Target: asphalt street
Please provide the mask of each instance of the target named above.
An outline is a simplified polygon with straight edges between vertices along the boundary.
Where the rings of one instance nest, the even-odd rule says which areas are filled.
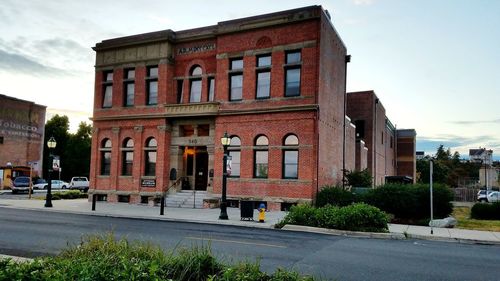
[[[84,235],[112,232],[119,237],[126,237],[130,240],[137,240],[153,242],[166,250],[170,250],[185,246],[210,246],[213,252],[227,262],[233,262],[241,260],[254,261],[259,260],[263,270],[273,271],[278,267],[294,269],[304,274],[311,274],[329,280],[498,280],[500,276],[500,246],[464,244],[434,241],[369,239],[294,232],[279,230],[250,228],[231,226],[104,217],[4,208],[0,207],[0,254],[32,257],[44,255],[55,255],[70,244],[74,245],[79,243]]]

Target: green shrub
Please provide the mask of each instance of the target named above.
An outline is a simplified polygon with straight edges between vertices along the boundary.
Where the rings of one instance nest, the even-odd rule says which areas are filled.
[[[303,205],[301,206],[293,207],[285,217],[278,225],[282,226],[286,224],[291,224],[336,229],[355,231],[386,232],[388,228],[387,224],[388,220],[387,215],[378,208],[362,203],[358,203],[343,207],[340,207],[328,205],[324,207],[318,208]]]
[[[425,184],[414,185],[394,184],[387,184],[369,191],[364,197],[364,201],[369,204],[377,207],[385,212],[393,215],[396,219],[400,219],[416,221],[428,218],[430,217],[430,198],[429,185]],[[444,185],[433,185],[433,194],[434,216],[437,218],[443,218],[449,216],[453,210],[451,202],[453,199],[453,193]]]
[[[316,207],[322,207],[328,204],[338,206],[345,206],[349,205],[358,200],[357,196],[349,191],[344,190],[340,187],[332,186],[324,186],[321,190],[316,196]]]
[[[372,185],[372,178],[371,174],[368,169],[365,169],[361,171],[350,171],[346,172],[345,176],[347,180],[348,185],[352,186],[353,187],[371,187]]]
[[[376,207],[363,203],[358,203],[338,209],[337,216],[337,224],[336,228],[338,229],[356,231],[379,232],[387,232],[388,228],[387,221],[388,223],[388,218],[386,214]]]
[[[496,202],[492,204],[484,203],[476,203],[471,209],[471,218],[473,219],[490,220],[500,220],[500,202]]]
[[[281,227],[287,224],[291,224],[309,226],[317,226],[316,217],[316,213],[317,209],[309,205],[304,204],[302,205],[292,206],[290,210],[282,221],[277,224],[277,227]]]
[[[69,199],[88,198],[88,194],[82,192],[78,190],[68,190],[70,191],[60,192],[60,191],[52,193],[52,200]]]
[[[270,275],[261,271],[258,263],[241,263],[233,266],[224,264],[216,260],[208,247],[196,247],[188,250],[183,248],[166,254],[158,247],[147,243],[129,242],[124,239],[116,240],[112,234],[102,236],[92,236],[83,239],[81,244],[67,249],[57,256],[53,257],[38,258],[31,262],[14,262],[10,260],[0,260],[0,281],[7,280],[37,280],[41,281],[50,280],[150,280],[191,280],[195,281],[200,280],[260,280],[264,281],[273,280],[277,281],[286,280],[315,280],[311,277],[301,277],[296,273],[278,269],[275,273]]]

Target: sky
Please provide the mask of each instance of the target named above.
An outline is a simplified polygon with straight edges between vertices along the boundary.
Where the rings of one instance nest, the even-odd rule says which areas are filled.
[[[348,66],[347,91],[374,90],[384,106],[388,117],[399,128],[414,128],[417,132],[417,149],[433,155],[440,144],[466,158],[469,149],[483,147],[494,150],[494,159],[500,159],[500,35],[500,1],[492,0],[347,0],[312,1],[283,0],[267,1],[212,0],[208,1],[134,0],[87,0],[83,1],[63,0],[0,0],[0,94],[32,101],[47,106],[47,120],[56,114],[68,115],[72,131],[76,129],[81,121],[89,122],[93,107],[95,54],[91,47],[106,39],[168,29],[176,31],[216,24],[221,21],[313,5],[321,5],[332,15],[332,22],[345,44],[352,59]]]

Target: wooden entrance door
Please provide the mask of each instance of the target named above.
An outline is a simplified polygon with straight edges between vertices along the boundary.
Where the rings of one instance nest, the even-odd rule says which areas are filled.
[[[208,154],[206,150],[204,151],[198,151],[197,150],[195,160],[196,158],[195,173],[195,190],[206,190],[207,188],[208,174]]]

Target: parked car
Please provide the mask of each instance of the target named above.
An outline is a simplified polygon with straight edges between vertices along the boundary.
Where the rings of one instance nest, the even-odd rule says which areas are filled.
[[[76,189],[85,192],[87,192],[89,188],[89,182],[87,177],[73,177],[70,182],[69,188],[72,189]]]
[[[492,203],[495,202],[500,202],[500,192],[498,191],[491,191],[493,192],[489,192],[487,196],[487,201]]]
[[[44,179],[38,178],[40,179],[36,179],[33,185],[33,189],[44,189],[44,187],[48,184],[46,180]]]
[[[59,180],[51,180],[51,189],[66,189],[69,187],[69,183]],[[45,181],[44,183],[39,183],[34,185],[33,188],[36,189],[47,189],[48,187],[48,182]]]
[[[486,190],[479,190],[477,194],[477,201],[482,202],[488,202],[488,200],[486,194]],[[489,193],[493,192],[491,191],[491,190],[487,192]]]
[[[21,176],[17,177],[12,181],[11,188],[12,193],[15,194],[21,191],[29,192],[30,187],[30,183],[31,181],[29,177],[28,177]]]

